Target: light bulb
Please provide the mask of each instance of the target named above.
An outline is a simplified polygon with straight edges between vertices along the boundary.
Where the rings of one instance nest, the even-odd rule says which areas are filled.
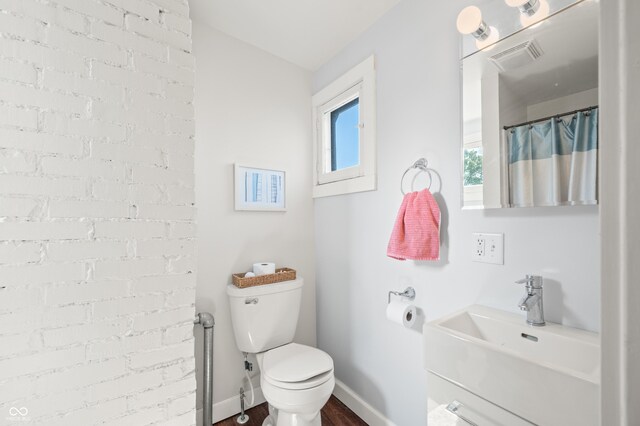
[[[483,50],[487,51],[494,48],[493,44],[499,40],[499,34],[498,30],[494,27],[490,26],[487,31],[488,37],[483,40],[476,40],[476,46],[479,50]]]
[[[492,45],[499,40],[499,31],[494,27],[488,26],[483,20],[481,10],[475,6],[468,6],[459,13],[457,20],[457,28],[460,33],[465,35],[470,34],[476,39],[476,47],[480,50],[489,50],[493,47]]]
[[[518,8],[522,15],[531,16],[537,12],[540,7],[540,0],[504,0],[508,6]]]
[[[457,21],[457,28],[460,33],[465,35],[473,33],[478,31],[482,27],[484,23],[482,19],[482,15],[481,11],[478,7],[474,6],[468,6],[461,11],[458,16]]]
[[[520,12],[520,22],[523,27],[527,27],[537,23],[545,18],[549,16],[550,8],[547,0],[505,0],[506,4],[512,7],[518,8]]]
[[[522,27],[527,27],[535,24],[539,22],[548,17],[550,12],[550,8],[549,4],[547,0],[538,0],[539,5],[535,13],[529,16],[521,12],[520,20]]]

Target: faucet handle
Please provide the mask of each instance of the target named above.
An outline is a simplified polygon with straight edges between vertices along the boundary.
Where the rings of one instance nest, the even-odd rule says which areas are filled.
[[[536,289],[538,289],[542,288],[542,284],[543,280],[542,276],[531,275],[527,274],[525,278],[515,281],[516,284],[524,284],[528,287]]]
[[[526,275],[526,278],[518,280],[515,281],[516,284],[529,284],[531,281],[531,279],[529,275]]]

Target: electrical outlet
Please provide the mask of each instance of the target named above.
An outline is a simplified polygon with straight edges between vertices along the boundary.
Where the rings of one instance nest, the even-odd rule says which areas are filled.
[[[473,246],[472,256],[472,260],[478,262],[496,264],[504,264],[504,234],[496,234],[472,233],[473,238],[472,242]]]
[[[483,235],[484,234],[474,234],[474,256],[476,259],[480,259],[484,257],[485,255],[485,247],[486,241]]]

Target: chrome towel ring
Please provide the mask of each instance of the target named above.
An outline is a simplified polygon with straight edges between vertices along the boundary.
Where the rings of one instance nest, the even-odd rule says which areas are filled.
[[[430,170],[428,167],[428,161],[424,158],[420,158],[412,165],[406,169],[401,178],[400,188],[403,195],[407,195],[406,194],[403,189],[403,185],[404,179],[406,175],[409,171],[413,169],[417,169],[428,174],[429,179],[429,183],[427,187],[428,189],[432,189],[431,188],[433,181],[432,175]]]

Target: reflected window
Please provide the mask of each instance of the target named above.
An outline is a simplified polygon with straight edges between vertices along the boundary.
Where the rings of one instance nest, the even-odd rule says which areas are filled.
[[[479,208],[483,207],[483,185],[484,181],[483,168],[483,149],[481,133],[474,133],[465,138],[463,145],[463,203],[464,207]]]
[[[464,186],[483,185],[483,156],[482,147],[466,148],[464,150]]]

